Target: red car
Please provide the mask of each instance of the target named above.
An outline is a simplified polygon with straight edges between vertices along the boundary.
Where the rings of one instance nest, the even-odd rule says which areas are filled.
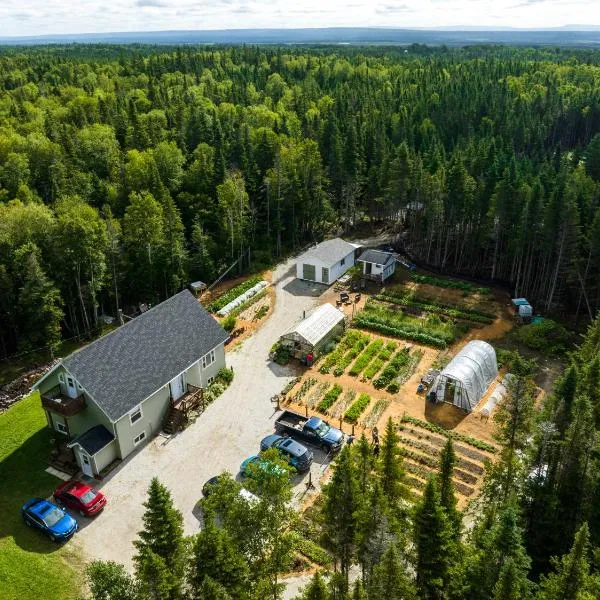
[[[56,502],[61,505],[77,511],[83,516],[90,517],[94,516],[100,512],[105,506],[107,501],[104,495],[90,486],[78,481],[69,481],[60,485],[55,491],[53,495]]]

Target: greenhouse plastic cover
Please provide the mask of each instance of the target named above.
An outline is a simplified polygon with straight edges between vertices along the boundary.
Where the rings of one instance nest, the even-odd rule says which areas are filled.
[[[456,382],[454,401],[454,405],[471,412],[485,393],[490,384],[498,375],[496,356],[495,351],[491,345],[479,340],[468,343],[452,360],[441,373],[435,386],[438,399],[443,399],[446,384],[449,379]]]
[[[328,303],[321,306],[305,319],[288,330],[285,335],[291,333],[295,333],[301,337],[309,344],[314,346],[321,340],[339,323],[344,320],[345,314],[332,305]]]
[[[221,316],[225,316],[229,314],[232,310],[239,306],[243,303],[266,287],[267,287],[268,283],[264,281],[262,281],[257,284],[236,298],[219,310],[217,314]]]
[[[500,384],[497,385],[488,399],[485,405],[481,411],[485,415],[489,415],[495,407],[504,397],[508,393],[508,388],[510,381],[515,377],[512,373],[507,373]]]

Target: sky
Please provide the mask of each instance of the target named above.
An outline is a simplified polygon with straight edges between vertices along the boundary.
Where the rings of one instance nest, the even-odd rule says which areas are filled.
[[[418,27],[438,27],[442,26],[551,27],[573,24],[600,25],[600,0],[368,0],[361,2],[354,0],[0,0],[0,36],[42,35],[46,34],[205,29],[333,27],[355,26]]]

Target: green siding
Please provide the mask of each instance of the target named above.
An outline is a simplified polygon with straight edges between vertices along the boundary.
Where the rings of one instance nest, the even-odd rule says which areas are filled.
[[[96,454],[93,458],[95,465],[95,471],[97,475],[98,473],[117,458],[118,458],[118,444],[116,440],[114,440]]]

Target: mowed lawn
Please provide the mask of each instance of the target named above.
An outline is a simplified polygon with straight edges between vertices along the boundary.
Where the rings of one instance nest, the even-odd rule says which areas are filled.
[[[51,438],[40,403],[38,393],[18,402],[0,416],[0,597],[4,600],[61,600],[78,597],[81,579],[77,555],[71,543],[63,545],[52,543],[41,532],[25,527],[20,514],[20,508],[27,499],[35,496],[48,497],[61,481],[44,472],[51,447]]]

